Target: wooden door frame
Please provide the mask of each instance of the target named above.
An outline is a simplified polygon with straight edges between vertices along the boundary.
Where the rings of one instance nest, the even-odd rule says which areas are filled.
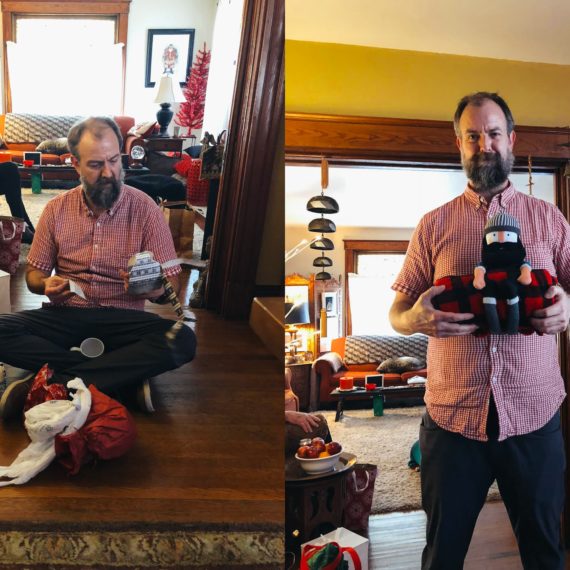
[[[232,319],[248,319],[253,297],[265,218],[279,136],[283,123],[284,97],[284,0],[244,0],[244,15],[233,102],[227,137],[226,151],[216,210],[206,294],[206,307]],[[283,251],[274,252],[282,258]],[[274,230],[285,231],[283,227]]]
[[[385,118],[285,113],[285,161],[290,164],[318,164],[323,157],[329,158],[329,164],[360,165],[430,165],[458,167],[459,161],[452,122]],[[566,219],[570,221],[570,176],[564,176],[570,161],[570,147],[564,146],[570,139],[570,129],[532,126],[518,126],[515,153],[518,157],[515,165],[526,165],[528,155],[532,156],[534,169],[539,170],[543,169],[554,173],[556,203]],[[558,336],[560,365],[566,391],[569,392],[570,368],[570,334],[568,330]],[[570,468],[565,475],[566,498],[563,516],[563,534],[566,544],[570,546]],[[565,399],[561,407],[562,429],[564,437],[566,456],[570,457],[570,419],[568,399]]]

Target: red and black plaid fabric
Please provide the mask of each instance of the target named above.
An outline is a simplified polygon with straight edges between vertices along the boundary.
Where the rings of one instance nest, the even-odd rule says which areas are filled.
[[[478,324],[479,328],[473,335],[480,336],[489,334],[483,307],[483,293],[473,287],[473,274],[468,275],[443,277],[435,281],[434,285],[445,285],[446,290],[432,299],[435,308],[446,312],[463,313],[473,313],[476,317],[466,322]],[[547,270],[536,269],[531,272],[531,284],[527,286],[519,285],[519,332],[528,335],[536,332],[530,323],[530,316],[535,310],[553,305],[553,299],[545,299],[544,294],[548,288],[559,283]],[[506,271],[490,271],[484,276],[488,280],[499,282],[505,280],[507,276]],[[504,299],[497,299],[497,308],[502,324],[506,317],[506,303]]]

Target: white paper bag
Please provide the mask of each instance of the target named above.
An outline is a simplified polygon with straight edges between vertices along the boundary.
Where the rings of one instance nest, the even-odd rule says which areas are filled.
[[[368,570],[368,554],[369,540],[355,533],[350,531],[343,527],[340,527],[335,530],[305,543],[301,545],[301,553],[306,545],[311,545],[320,546],[330,542],[336,542],[342,547],[353,547],[359,556],[361,562],[362,570]],[[348,562],[349,566],[349,570],[354,570],[354,565],[350,556],[344,552],[344,557]]]
[[[4,271],[0,270],[0,313],[11,313],[10,286],[10,274]]]

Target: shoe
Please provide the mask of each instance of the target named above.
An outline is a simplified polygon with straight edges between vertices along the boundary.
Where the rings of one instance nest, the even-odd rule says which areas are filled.
[[[22,235],[22,243],[27,244],[31,244],[33,241],[34,236],[34,232],[32,231],[27,227],[26,227]]]
[[[136,392],[136,396],[137,404],[140,410],[144,412],[151,413],[156,411],[152,401],[152,392],[150,383],[150,379],[145,379],[137,388]]]
[[[22,414],[27,395],[34,379],[35,374],[31,373],[29,375],[21,379],[9,382],[0,399],[0,419],[5,420],[15,418]]]

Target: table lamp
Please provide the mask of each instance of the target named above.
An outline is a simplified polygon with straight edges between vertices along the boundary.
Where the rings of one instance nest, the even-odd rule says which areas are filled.
[[[306,324],[310,324],[308,302],[296,302],[298,303],[285,302],[285,324],[286,326],[285,331],[291,335],[291,340],[288,344],[293,355],[296,353],[296,348],[298,343],[296,338],[298,329],[295,325]]]
[[[160,126],[160,130],[156,137],[168,137],[167,129],[173,117],[173,112],[170,107],[172,103],[182,102],[186,101],[178,82],[173,79],[172,75],[166,74],[161,77],[154,102],[160,104],[161,108],[157,113],[157,121]]]

